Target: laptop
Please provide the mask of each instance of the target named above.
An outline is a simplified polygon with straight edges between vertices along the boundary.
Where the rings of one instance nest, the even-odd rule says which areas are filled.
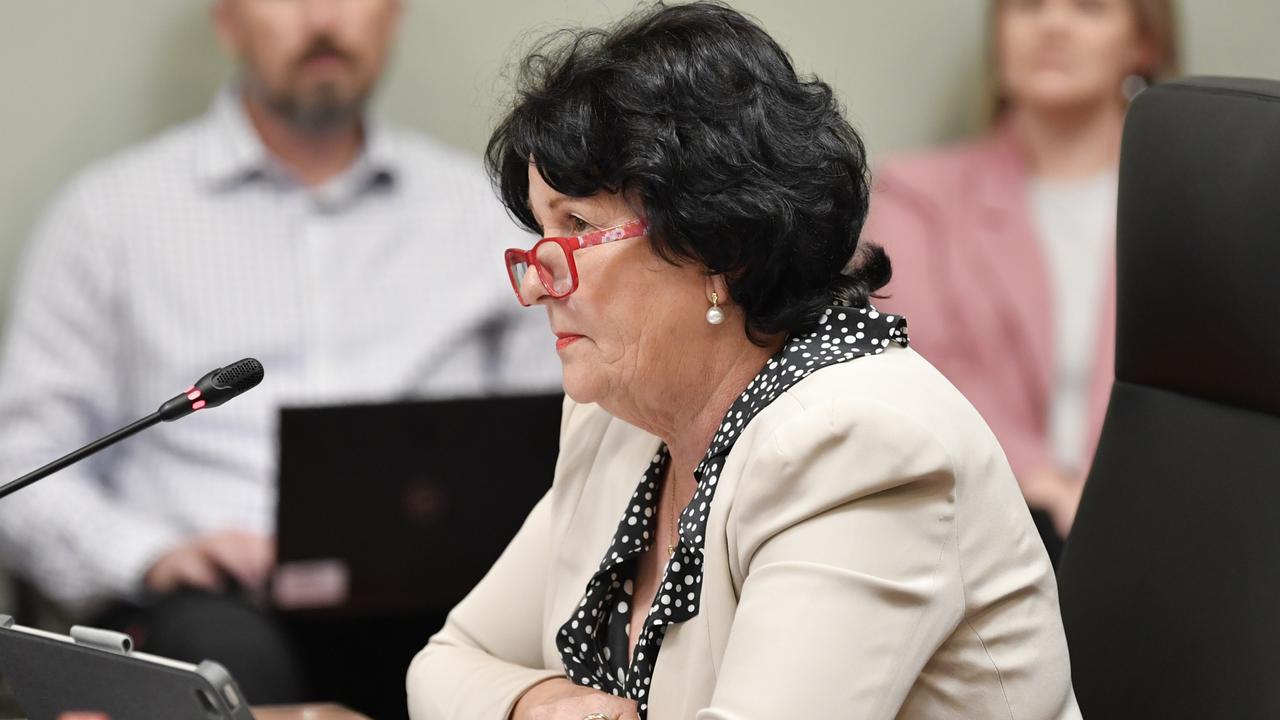
[[[422,614],[442,615],[460,601],[490,568],[550,486],[557,457],[562,395],[549,395],[420,401],[283,409],[280,416],[277,527],[277,567],[269,589],[274,608],[286,615],[320,619]]]

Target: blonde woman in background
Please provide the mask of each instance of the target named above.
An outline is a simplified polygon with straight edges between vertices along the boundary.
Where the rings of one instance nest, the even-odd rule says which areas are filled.
[[[885,247],[895,263],[881,308],[910,317],[914,345],[974,403],[999,437],[1053,557],[1071,527],[1113,379],[1115,202],[1121,132],[1129,98],[1146,85],[1177,73],[1178,55],[1175,9],[1171,0],[995,0],[990,11],[991,124],[985,135],[959,145],[887,161],[878,174],[865,237]]]

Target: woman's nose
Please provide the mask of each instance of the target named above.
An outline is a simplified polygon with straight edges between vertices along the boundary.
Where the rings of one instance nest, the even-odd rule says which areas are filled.
[[[530,265],[528,269],[521,280],[519,293],[524,303],[528,305],[535,305],[548,296],[540,278],[538,269]]]

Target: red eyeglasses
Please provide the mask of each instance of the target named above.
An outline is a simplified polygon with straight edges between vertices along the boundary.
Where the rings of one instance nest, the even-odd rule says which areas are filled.
[[[529,250],[509,249],[505,251],[504,257],[508,275],[519,302],[526,307],[532,304],[521,293],[522,284],[529,269],[534,267],[547,294],[557,299],[566,297],[577,289],[579,279],[573,255],[577,250],[620,240],[643,236],[647,231],[646,222],[638,219],[620,225],[574,237],[548,237],[541,240]]]

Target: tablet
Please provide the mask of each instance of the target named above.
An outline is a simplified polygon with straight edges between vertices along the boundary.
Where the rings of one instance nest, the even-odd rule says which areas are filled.
[[[16,625],[11,617],[0,614],[0,670],[29,720],[55,720],[63,712],[88,711],[103,713],[115,720],[253,720],[252,715],[231,675],[219,664],[208,660],[196,665],[133,651],[129,635],[80,625],[72,628],[69,636]]]

